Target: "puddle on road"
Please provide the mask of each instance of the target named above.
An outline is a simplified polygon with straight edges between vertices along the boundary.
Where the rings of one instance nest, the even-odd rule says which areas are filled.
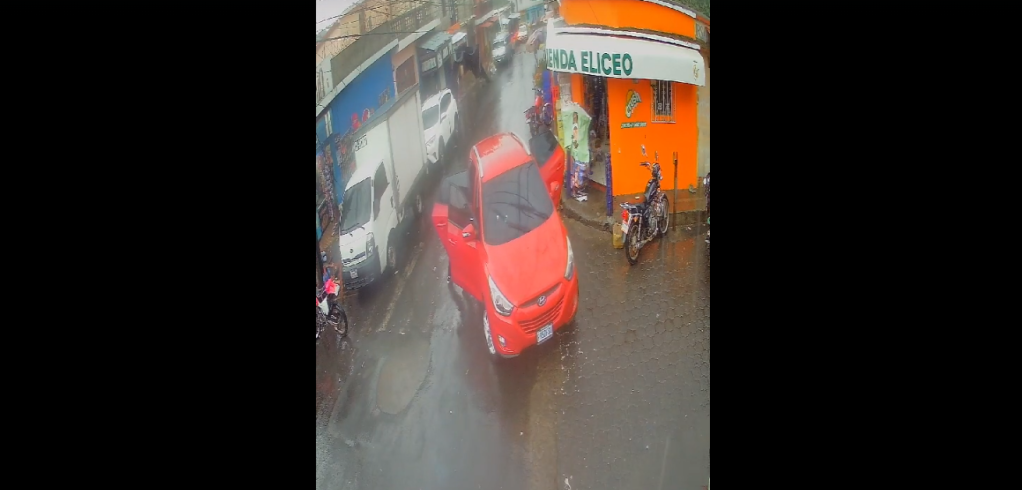
[[[394,350],[387,358],[381,371],[377,385],[376,402],[378,407],[384,412],[392,415],[399,413],[405,409],[414,397],[425,378],[430,359],[429,343],[423,340],[413,338],[409,338],[408,342]]]

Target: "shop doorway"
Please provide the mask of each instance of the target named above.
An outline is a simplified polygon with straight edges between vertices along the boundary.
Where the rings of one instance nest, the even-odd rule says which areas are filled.
[[[420,95],[422,100],[423,100],[437,93],[441,90],[440,69],[436,69],[431,72],[420,76]]]
[[[606,165],[607,157],[610,153],[608,108],[607,107],[607,78],[588,75],[582,75],[583,89],[583,106],[591,118],[590,127],[590,142],[591,150],[590,173],[589,179],[601,185],[606,188],[608,183],[606,172]]]

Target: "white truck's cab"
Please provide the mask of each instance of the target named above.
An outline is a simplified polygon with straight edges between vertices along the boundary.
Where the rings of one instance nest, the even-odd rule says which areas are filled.
[[[346,290],[357,290],[380,278],[385,271],[397,269],[400,250],[400,239],[408,227],[421,212],[426,156],[419,99],[416,89],[414,94],[405,95],[377,121],[365,127],[356,134],[354,148],[355,170],[346,182],[343,196],[338,245],[342,264],[342,279]]]
[[[394,251],[394,244],[387,243],[390,234],[385,233],[378,239],[377,229],[389,230],[396,226],[397,217],[392,186],[388,184],[392,179],[383,160],[379,160],[376,166],[368,165],[360,166],[350,179],[344,192],[342,217],[340,223],[340,236],[339,245],[342,259],[343,279],[346,290],[358,289],[379,277],[387,265],[388,257],[381,258],[380,249]]]

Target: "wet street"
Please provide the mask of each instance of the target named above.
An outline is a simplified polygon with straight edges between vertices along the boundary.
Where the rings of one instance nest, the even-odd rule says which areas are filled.
[[[710,404],[710,313],[709,256],[700,229],[679,227],[641,251],[639,264],[629,267],[622,250],[611,247],[611,236],[563,217],[574,249],[581,300],[575,328],[499,366],[489,360],[482,331],[482,309],[447,281],[448,259],[426,212],[401,259],[404,264],[398,273],[344,300],[350,324],[349,336],[341,341],[329,330],[317,343],[316,481],[318,489],[571,489],[704,489],[709,478]],[[532,103],[533,54],[521,52],[488,83],[460,105],[464,137],[448,150],[447,175],[465,169],[469,144],[502,130],[529,135],[523,112]]]

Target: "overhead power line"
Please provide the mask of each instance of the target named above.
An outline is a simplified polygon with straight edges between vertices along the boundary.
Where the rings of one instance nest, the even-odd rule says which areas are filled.
[[[400,4],[416,3],[421,4],[430,4],[440,6],[444,5],[455,6],[474,5],[473,1],[454,1],[452,2],[440,0],[391,0],[380,5],[362,6],[337,15],[331,16],[316,22],[318,24],[351,14],[370,10],[378,12],[378,8],[394,6]]]

